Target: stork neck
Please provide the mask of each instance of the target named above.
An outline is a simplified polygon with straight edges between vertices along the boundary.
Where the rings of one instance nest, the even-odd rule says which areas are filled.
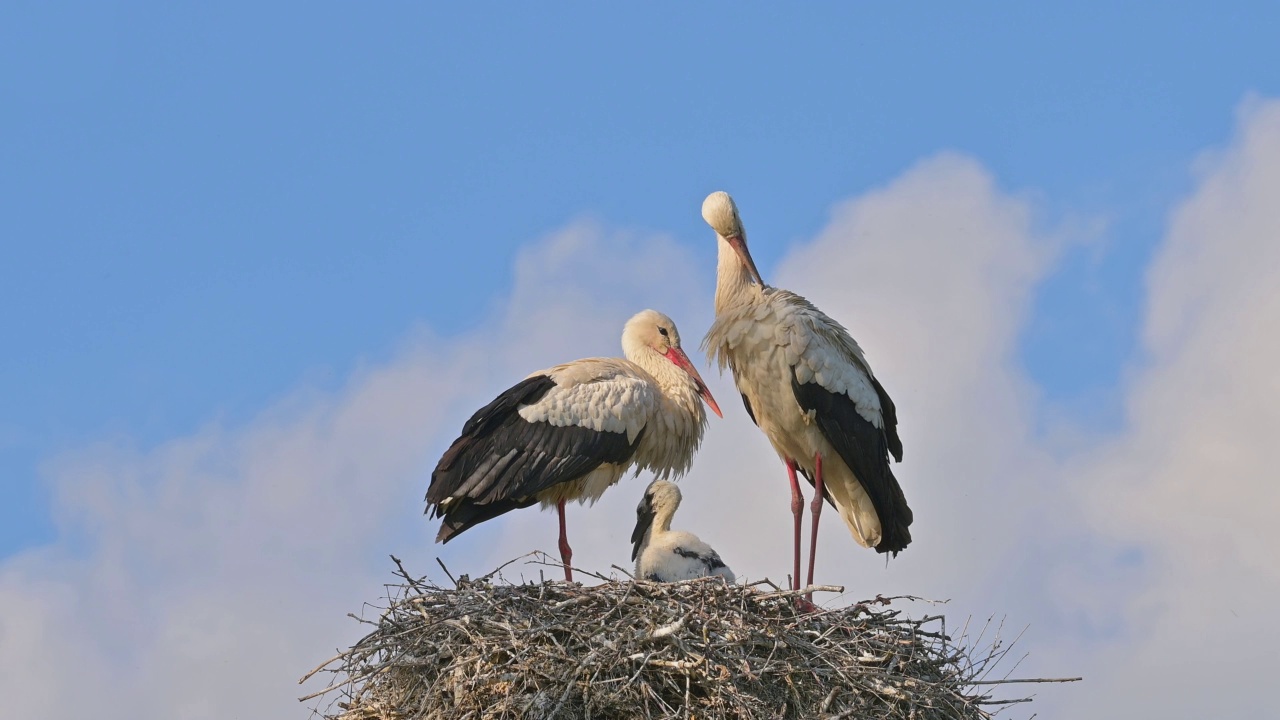
[[[706,423],[706,417],[694,380],[683,370],[652,348],[646,347],[630,359],[653,377],[658,387],[660,408],[650,419],[652,425],[646,433],[635,459],[640,467],[652,471],[659,477],[665,479],[672,474],[680,475],[688,471],[694,454],[700,443]]]
[[[675,508],[668,504],[663,504],[654,509],[654,519],[645,533],[639,547],[640,556],[651,545],[655,537],[669,532],[673,518]],[[639,562],[639,555],[636,561]]]
[[[655,533],[660,534],[666,533],[670,531],[673,518],[676,507],[673,503],[665,504],[656,509],[651,534]]]
[[[728,241],[718,235],[718,251],[717,284],[715,298],[715,309],[718,314],[728,308],[745,300],[753,290],[753,282],[749,272],[736,251]]]
[[[689,375],[668,359],[651,348],[645,347],[638,355],[638,364],[653,376],[662,391],[665,401],[676,403],[685,414],[697,414],[700,402],[692,380]]]

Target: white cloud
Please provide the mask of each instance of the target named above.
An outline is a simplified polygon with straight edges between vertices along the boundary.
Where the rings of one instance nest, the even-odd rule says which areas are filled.
[[[389,576],[391,552],[415,559],[409,566],[426,570],[434,531],[420,514],[430,466],[475,406],[527,371],[586,354],[618,354],[622,323],[638,308],[678,300],[688,305],[691,269],[680,248],[666,238],[606,233],[589,223],[576,223],[521,254],[509,305],[480,331],[452,342],[420,332],[392,362],[364,368],[336,395],[302,388],[242,428],[213,427],[142,452],[110,443],[59,458],[47,468],[55,489],[61,541],[0,563],[0,693],[6,696],[6,712],[16,717],[101,717],[208,718],[306,715],[295,680],[312,665],[356,638],[360,629],[344,615],[377,598]],[[447,547],[465,571],[477,561],[464,557],[482,547],[466,538]],[[528,512],[551,529],[552,517]]]
[[[677,318],[687,347],[695,347],[709,322],[713,267],[695,267],[691,252],[665,238],[640,238],[581,222],[538,243],[518,257],[512,295],[486,328],[454,342],[419,337],[394,363],[365,370],[338,398],[303,391],[242,430],[213,429],[141,454],[107,448],[60,460],[55,469],[68,534],[85,533],[86,556],[76,557],[63,545],[42,551],[39,563],[8,563],[0,582],[18,601],[39,604],[50,591],[70,593],[69,575],[88,575],[89,596],[111,598],[109,613],[84,600],[49,612],[50,622],[88,618],[82,647],[88,668],[100,669],[107,695],[165,716],[196,717],[256,708],[289,713],[297,673],[356,632],[341,617],[375,595],[392,551],[426,571],[437,554],[456,572],[481,572],[532,548],[554,549],[554,517],[527,510],[475,529],[444,548],[429,543],[435,529],[418,516],[429,466],[468,413],[511,381],[535,368],[583,355],[616,354],[622,321],[642,306],[658,307]],[[900,470],[917,513],[916,543],[885,572],[881,557],[853,545],[835,515],[827,512],[820,562],[821,579],[845,583],[858,595],[904,591],[972,597],[1001,563],[998,540],[1013,515],[1000,507],[1028,464],[1039,462],[1025,441],[1031,391],[1013,363],[1014,343],[1031,288],[1046,266],[1048,243],[1032,239],[1029,204],[1003,195],[975,161],[947,155],[921,164],[888,187],[837,208],[830,224],[814,242],[798,250],[778,273],[779,283],[803,291],[852,328],[902,407],[908,462]],[[706,375],[729,417],[712,422],[702,454],[686,484],[686,507],[679,519],[717,543],[742,574],[781,578],[790,566],[790,517],[781,467],[737,403],[730,379]],[[630,519],[643,479],[608,494],[595,510],[571,509],[570,534],[580,566],[601,569],[626,562]],[[78,714],[70,694],[53,691],[55,716]],[[57,657],[42,648],[14,645],[5,656]],[[728,514],[715,510],[728,497],[735,498]],[[306,596],[305,606],[282,601]]]
[[[987,172],[969,158],[945,155],[920,164],[891,185],[836,208],[831,222],[812,244],[795,252],[781,272],[781,283],[803,293],[843,323],[862,344],[874,369],[898,405],[906,462],[895,467],[916,513],[913,546],[895,561],[893,577],[921,591],[953,595],[958,583],[972,585],[974,572],[986,574],[1001,566],[999,537],[1017,532],[1018,511],[1037,483],[1033,473],[1042,462],[1029,447],[1033,390],[1016,362],[1016,339],[1025,319],[1034,285],[1045,274],[1054,244],[1033,234],[1031,204],[1000,192]],[[826,545],[830,561],[849,550],[843,537]],[[959,563],[953,555],[956,544],[972,549]]]
[[[882,556],[855,546],[833,512],[824,513],[818,579],[847,585],[854,595],[903,592],[956,599],[951,614],[1009,612],[1015,625],[1031,623],[1024,671],[1086,674],[1089,685],[1043,690],[1038,712],[1057,715],[1261,716],[1249,684],[1260,683],[1278,637],[1265,612],[1280,586],[1272,555],[1280,537],[1267,520],[1280,501],[1263,449],[1280,428],[1280,388],[1268,365],[1280,320],[1280,245],[1280,104],[1256,102],[1243,112],[1238,141],[1203,164],[1199,190],[1175,214],[1167,242],[1151,269],[1145,363],[1133,371],[1125,432],[1064,461],[1044,449],[1032,431],[1042,404],[1017,363],[1017,342],[1037,284],[1052,267],[1057,240],[1037,234],[1032,203],[1002,191],[976,161],[952,154],[929,159],[883,188],[836,206],[827,227],[766,276],[807,296],[850,328],[899,406],[907,461],[896,468],[916,513],[913,545],[885,569]],[[184,718],[305,715],[295,678],[360,632],[344,615],[379,595],[392,551],[425,573],[440,555],[455,573],[479,573],[532,548],[554,549],[555,517],[529,510],[472,530],[445,547],[430,544],[436,528],[419,514],[430,467],[472,409],[530,370],[577,357],[617,353],[621,324],[642,306],[671,313],[691,350],[709,323],[713,267],[694,264],[695,253],[667,238],[612,232],[585,220],[542,239],[517,257],[512,291],[482,328],[457,339],[417,332],[391,362],[364,367],[338,394],[301,389],[243,428],[217,427],[143,451],[109,443],[52,461],[60,541],[0,562],[0,691],[14,716]],[[684,485],[686,504],[676,522],[711,540],[741,575],[780,579],[790,566],[790,517],[783,468],[739,406],[730,379],[704,372],[728,417],[712,421],[704,448]],[[591,510],[572,508],[569,527],[578,565],[600,569],[627,561],[629,525],[643,480],[627,480]]]
[[[900,406],[907,462],[897,467],[917,515],[916,542],[885,571],[883,556],[855,547],[835,513],[824,513],[818,572],[821,579],[846,585],[853,594],[902,592],[967,599],[966,607],[980,608],[989,578],[1000,574],[1007,563],[1001,538],[1026,531],[1017,510],[1034,490],[1026,475],[1045,462],[1028,445],[1032,391],[1015,364],[1016,340],[1035,282],[1046,270],[1054,243],[1033,236],[1031,204],[1000,192],[987,172],[971,159],[947,154],[919,164],[886,188],[840,205],[817,238],[793,251],[776,274],[776,284],[802,292],[849,326]],[[676,524],[697,531],[716,546],[740,575],[783,581],[791,566],[791,520],[784,468],[741,407],[730,377],[703,372],[728,417],[712,420],[696,464],[684,482],[685,502]],[[590,512],[571,508],[569,520],[576,565],[600,568],[626,563],[628,525],[639,490],[611,492]],[[495,564],[531,546],[553,549],[555,528],[548,517],[527,513],[498,527],[479,530]],[[696,345],[708,323],[688,325],[683,318],[709,318],[714,267],[707,265],[696,279],[707,291],[689,294],[703,304],[679,313],[686,346]],[[956,538],[971,550],[956,558]],[[741,208],[750,232],[752,208]],[[751,242],[761,245],[771,240],[756,234]],[[715,243],[709,228],[700,241]]]
[[[1128,430],[1104,447],[1077,460],[1073,474],[1086,481],[1080,497],[1096,527],[1119,542],[1142,547],[1141,572],[1104,585],[1092,584],[1085,591],[1104,594],[1123,616],[1131,631],[1107,648],[1092,672],[1095,691],[1081,697],[1081,716],[1127,707],[1158,717],[1264,717],[1275,711],[1263,690],[1275,671],[1280,632],[1272,604],[1280,594],[1280,527],[1274,522],[1280,501],[1271,449],[1280,432],[1280,383],[1272,360],[1280,351],[1280,203],[1280,102],[1251,100],[1242,107],[1236,139],[1226,148],[1201,162],[1198,189],[1174,212],[1168,235],[1149,272],[1143,365],[1136,370],[1128,396]]]

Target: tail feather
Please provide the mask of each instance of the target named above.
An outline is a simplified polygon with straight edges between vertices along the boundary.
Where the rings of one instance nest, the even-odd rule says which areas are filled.
[[[827,500],[836,507],[849,529],[854,540],[863,547],[873,548],[880,553],[892,553],[894,557],[911,542],[909,527],[913,518],[900,486],[894,481],[891,486],[897,491],[891,494],[891,501],[883,514],[878,511],[871,497],[851,473],[845,478],[845,469],[824,465],[824,471],[827,475],[824,485],[827,492]],[[838,473],[841,477],[833,477],[832,473]]]
[[[875,547],[878,553],[891,553],[894,557],[909,545],[912,539],[909,527],[913,521],[913,513],[908,504],[901,486],[889,471],[891,491],[888,506],[880,518],[882,530],[882,537]]]

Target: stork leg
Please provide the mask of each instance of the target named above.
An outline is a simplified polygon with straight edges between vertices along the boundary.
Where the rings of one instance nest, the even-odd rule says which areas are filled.
[[[796,475],[796,463],[788,458],[786,465],[792,493],[791,510],[794,517],[794,551],[793,576],[793,590],[800,590],[801,546],[801,530],[804,501]]]
[[[810,551],[806,587],[813,584],[815,567],[816,547],[818,539],[818,528],[820,515],[824,502],[824,483],[822,465],[822,458],[820,453],[815,453],[815,494],[811,504],[812,521]],[[811,601],[812,593],[805,597]]]
[[[564,569],[566,582],[573,582],[571,565],[572,551],[567,539],[565,505],[565,500],[561,499],[557,504],[557,508],[559,521],[559,548]]]

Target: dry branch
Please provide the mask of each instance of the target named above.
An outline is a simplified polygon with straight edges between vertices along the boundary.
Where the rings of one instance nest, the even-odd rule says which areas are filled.
[[[608,582],[592,587],[555,582],[507,584],[489,576],[475,581],[461,576],[451,590],[411,578],[400,568],[403,584],[389,586],[389,601],[373,631],[355,645],[302,679],[329,672],[332,684],[301,699],[330,695],[322,716],[347,720],[442,720],[518,718],[862,718],[963,719],[992,717],[992,710],[1029,699],[996,699],[979,686],[1014,682],[986,679],[1008,650],[998,638],[980,650],[947,637],[940,614],[915,620],[888,606],[895,597],[804,613],[795,591],[769,592],[708,579],[672,584]],[[840,592],[841,588],[817,587],[808,590]]]

